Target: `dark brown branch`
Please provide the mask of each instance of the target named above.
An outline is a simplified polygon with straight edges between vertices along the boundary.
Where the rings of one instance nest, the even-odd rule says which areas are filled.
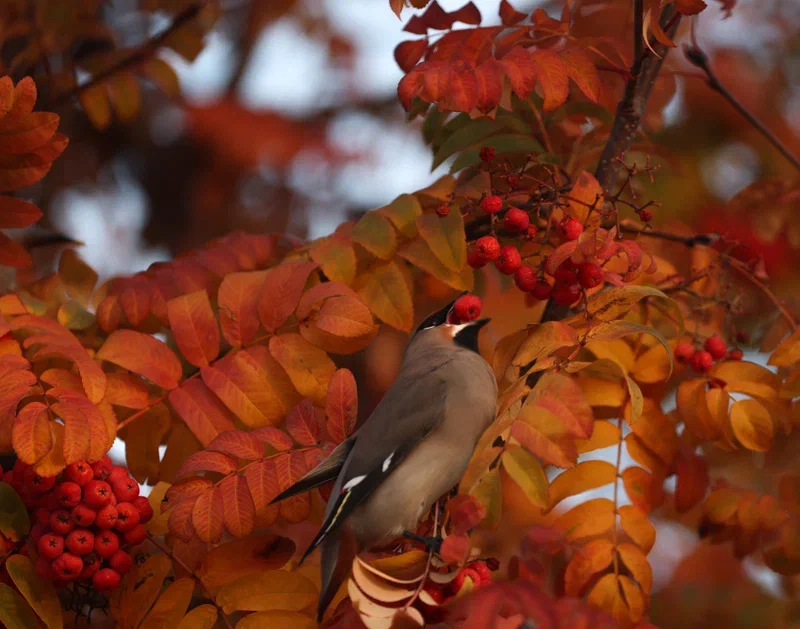
[[[722,84],[709,65],[706,53],[696,45],[686,46],[683,51],[688,61],[705,73],[709,87],[721,95],[754,127],[793,165],[795,169],[800,170],[800,161],[777,136],[776,136]]]
[[[620,231],[624,233],[630,233],[639,235],[643,237],[649,237],[683,244],[688,247],[701,246],[710,246],[721,239],[718,234],[701,234],[693,236],[685,236],[668,232],[660,231],[638,227],[623,223],[620,227]]]
[[[158,51],[172,34],[197,16],[206,4],[208,0],[204,0],[188,6],[181,12],[176,15],[168,27],[152,38],[145,42],[130,54],[111,66],[96,74],[88,81],[57,97],[49,107],[54,108],[59,107],[85,91],[107,80],[119,72],[136,66],[146,61]]]

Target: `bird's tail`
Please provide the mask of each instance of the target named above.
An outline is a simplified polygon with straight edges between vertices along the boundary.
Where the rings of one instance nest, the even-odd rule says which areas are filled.
[[[321,589],[317,613],[317,621],[320,622],[326,610],[343,583],[349,574],[353,560],[357,552],[357,547],[355,539],[349,526],[343,526],[325,537],[320,545],[321,551]]]

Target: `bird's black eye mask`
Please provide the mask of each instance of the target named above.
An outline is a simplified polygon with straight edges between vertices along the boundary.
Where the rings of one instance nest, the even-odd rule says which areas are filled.
[[[446,323],[449,314],[451,310],[458,298],[457,298],[441,309],[435,312],[422,321],[418,327],[416,332],[426,329],[437,327]],[[459,297],[463,296],[467,292],[463,292]]]

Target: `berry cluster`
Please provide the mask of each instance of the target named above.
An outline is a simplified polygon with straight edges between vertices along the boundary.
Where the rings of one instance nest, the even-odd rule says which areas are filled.
[[[698,350],[693,343],[681,342],[674,348],[674,357],[680,364],[689,365],[697,374],[704,374],[710,370],[714,362],[727,358],[731,360],[742,360],[743,354],[741,349],[735,348],[729,351],[725,342],[720,336],[711,336],[705,342],[702,350]]]
[[[498,565],[495,559],[486,561],[478,560],[472,562],[460,570],[455,579],[446,584],[440,584],[429,582],[424,587],[425,592],[435,604],[426,607],[426,619],[432,622],[440,620],[436,613],[439,608],[463,591],[467,592],[491,582],[491,571],[496,570]]]
[[[147,498],[139,495],[139,486],[124,467],[114,466],[108,456],[92,464],[81,461],[69,465],[59,477],[41,477],[29,466],[18,461],[12,470],[4,475],[3,480],[15,489],[32,515],[33,524],[28,540],[28,551],[36,556],[36,570],[41,577],[53,581],[57,587],[64,587],[71,581],[90,583],[95,590],[107,594],[118,586],[122,575],[129,571],[134,564],[129,549],[143,542],[147,534],[145,525],[153,516],[153,510]]]

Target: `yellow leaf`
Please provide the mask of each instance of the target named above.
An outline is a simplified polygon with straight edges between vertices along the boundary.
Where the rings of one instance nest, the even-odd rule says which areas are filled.
[[[570,214],[579,220],[584,224],[589,214],[589,206],[595,205],[596,210],[593,214],[594,218],[600,216],[599,210],[603,207],[603,190],[596,178],[586,171],[581,171],[578,176],[570,193]]]
[[[123,577],[122,583],[113,593],[110,599],[110,614],[117,621],[119,629],[136,629],[159,595],[163,582],[172,567],[171,561],[165,554],[151,555],[143,564],[137,566]]]
[[[417,227],[420,236],[427,244],[444,266],[453,271],[460,271],[466,263],[466,239],[463,218],[460,211],[453,211],[444,217],[440,217],[436,214],[425,214],[417,218]]]
[[[351,244],[334,235],[330,237],[314,241],[309,252],[312,260],[320,265],[325,274],[330,280],[350,285],[355,278],[357,262],[355,253]]]
[[[474,282],[474,274],[471,267],[464,267],[458,272],[448,269],[434,253],[426,242],[418,237],[402,245],[398,250],[398,255],[417,267],[457,290],[472,290]]]
[[[773,351],[768,361],[768,364],[780,367],[786,367],[791,366],[800,361],[800,328],[782,341]]]
[[[301,395],[311,398],[317,406],[323,406],[327,393],[328,383],[336,368],[333,362],[324,351],[308,343],[301,335],[292,333],[274,336],[270,339],[269,346],[270,353],[280,364],[289,376],[294,386]]]
[[[138,629],[173,629],[184,616],[192,597],[195,587],[195,579],[184,577],[175,581],[165,590]]]
[[[633,505],[627,505],[619,508],[620,523],[623,530],[634,542],[640,546],[645,553],[649,552],[655,543],[656,533],[654,526],[649,521],[645,512]]]
[[[263,611],[247,615],[237,623],[236,629],[314,629],[318,624],[310,617],[294,611]]]
[[[59,277],[69,293],[76,300],[85,307],[88,305],[90,297],[98,279],[98,274],[87,264],[83,261],[73,249],[67,249],[62,254],[59,260],[58,271]]]
[[[549,491],[549,505],[548,510],[552,510],[557,504],[566,498],[612,483],[616,480],[617,472],[616,467],[607,461],[592,460],[581,462],[576,466],[561,473],[551,483]]]
[[[647,298],[661,298],[669,304],[676,304],[673,300],[661,291],[652,287],[640,285],[626,285],[624,286],[610,288],[599,293],[589,300],[586,307],[589,315],[594,319],[602,321],[611,321],[619,319],[641,300]],[[677,307],[672,310],[680,314]]]
[[[413,320],[413,305],[411,291],[403,272],[397,262],[393,261],[388,263],[371,268],[359,277],[357,284],[357,293],[375,315],[383,321],[396,328],[405,331],[410,330]]]
[[[279,570],[269,570],[264,572],[246,576],[222,587],[217,597],[217,603],[222,606],[224,613],[232,613],[236,611],[269,611],[274,610],[299,611],[316,601],[318,593],[313,583],[297,573]]]
[[[612,380],[596,377],[586,374],[580,374],[579,381],[586,395],[587,400],[592,407],[606,407],[617,408],[624,404],[627,394],[625,389],[617,379]]]
[[[488,468],[490,461],[486,461],[482,472],[471,486],[465,486],[466,492],[470,494],[480,501],[486,509],[487,514],[482,525],[490,529],[495,527],[499,523],[502,512],[502,487],[499,472],[499,467]],[[496,455],[496,452],[490,452],[493,459]]]
[[[614,424],[608,421],[596,421],[593,429],[592,436],[587,440],[579,440],[575,443],[578,454],[582,454],[604,448],[612,446],[617,444],[620,438],[619,428]]]
[[[635,361],[635,357],[633,349],[627,341],[620,339],[612,339],[614,340],[600,341],[586,344],[586,348],[599,359],[608,359],[618,363],[627,373],[633,368]]]
[[[40,629],[40,624],[36,615],[23,597],[19,595],[16,591],[4,583],[0,583],[0,625],[7,629]]]
[[[360,220],[354,226],[352,232],[353,240],[375,256],[384,260],[392,260],[397,244],[396,233],[389,220],[378,212],[371,211],[364,214]]]
[[[661,333],[651,327],[628,321],[621,321],[620,320],[597,324],[590,329],[584,337],[586,342],[592,341],[618,339],[628,335],[644,333],[655,337],[667,352],[669,363],[669,375],[671,375],[673,368],[673,359],[671,350],[666,340]]]
[[[614,503],[610,500],[605,498],[598,498],[580,504],[559,517],[555,523],[556,528],[563,531],[569,541],[600,535],[608,532],[615,523]]]
[[[168,531],[168,527],[169,511],[161,512],[161,504],[167,491],[172,486],[168,483],[164,482],[158,482],[152,489],[147,497],[153,510],[154,514],[153,518],[147,523],[148,532],[156,536],[164,536]]]
[[[10,577],[20,592],[49,629],[61,629],[63,625],[63,618],[61,604],[53,584],[39,576],[35,569],[33,562],[27,557],[17,554],[10,557],[6,563],[6,568]]]
[[[749,450],[761,452],[767,451],[771,445],[774,433],[774,424],[769,412],[761,403],[753,399],[746,399],[734,403],[731,409],[730,417],[733,433],[738,441]]]
[[[523,491],[528,499],[535,505],[542,508],[547,507],[547,478],[538,460],[521,447],[510,446],[502,455],[502,461],[503,467],[512,479]]]
[[[512,362],[516,366],[526,365],[532,361],[550,354],[560,348],[573,346],[578,343],[578,336],[576,331],[566,324],[559,322],[547,322],[531,327],[531,333],[518,350]]]
[[[181,620],[176,629],[212,629],[216,622],[218,615],[216,607],[210,604],[204,604],[193,609],[185,616]]]
[[[601,376],[623,378],[627,385],[632,412],[629,421],[632,424],[638,420],[641,415],[643,409],[644,399],[641,389],[628,375],[622,366],[610,359],[601,359],[593,362],[580,364],[573,363],[565,370],[570,373],[578,371],[582,371],[587,374],[597,375]]]
[[[780,382],[777,376],[767,369],[754,363],[743,361],[724,361],[715,365],[710,372],[710,375],[725,382],[728,392],[741,393],[763,398],[769,401],[777,401]]]
[[[580,596],[584,587],[590,582],[595,575],[605,570],[612,563],[614,552],[614,545],[608,540],[601,539],[589,542],[575,554],[569,563],[564,574],[564,588],[567,596]]]
[[[612,574],[607,574],[596,583],[589,595],[588,602],[604,611],[614,618],[621,626],[631,626],[638,622],[645,613],[645,600],[639,588],[629,577]]]
[[[657,383],[666,381],[669,377],[670,373],[670,363],[669,358],[662,345],[655,345],[636,358],[636,360],[631,370],[632,376],[639,382],[647,384]]]
[[[639,585],[645,594],[649,594],[652,589],[653,581],[652,569],[645,555],[640,548],[631,544],[622,543],[618,545],[617,550],[623,562],[630,572],[632,577]]]
[[[394,224],[398,231],[406,237],[411,238],[415,237],[417,233],[416,222],[417,217],[423,213],[419,202],[416,196],[408,194],[403,194],[395,199],[388,205],[374,211],[385,216]]]

